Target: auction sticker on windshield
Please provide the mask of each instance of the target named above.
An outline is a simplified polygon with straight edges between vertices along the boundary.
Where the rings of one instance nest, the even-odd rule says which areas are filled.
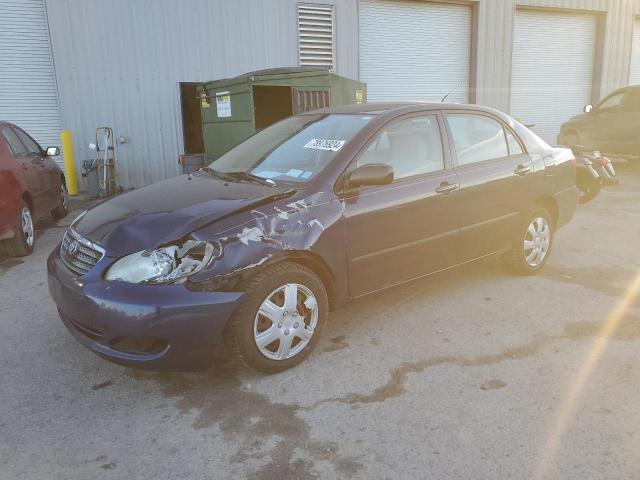
[[[304,148],[322,150],[338,152],[343,146],[345,144],[345,140],[325,139],[311,139],[308,143],[304,145]]]
[[[303,171],[301,170],[295,169],[291,169],[285,174],[288,176],[296,178],[303,174]]]

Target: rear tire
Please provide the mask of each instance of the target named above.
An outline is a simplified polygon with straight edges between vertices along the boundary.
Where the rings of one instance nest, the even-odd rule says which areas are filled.
[[[511,250],[505,255],[504,260],[509,269],[514,273],[520,275],[531,275],[537,273],[543,268],[547,261],[553,244],[554,228],[549,212],[545,209],[541,207],[536,207],[526,218],[519,228],[515,238],[513,240]]]
[[[4,241],[4,251],[10,256],[25,256],[31,254],[33,251],[35,240],[35,231],[33,223],[33,219],[31,209],[25,201],[21,199],[21,203],[16,224],[16,232],[13,238]]]
[[[225,334],[226,341],[233,354],[244,364],[250,368],[265,373],[274,373],[288,369],[302,362],[311,352],[320,340],[328,314],[328,300],[325,287],[320,279],[311,271],[297,264],[291,263],[282,263],[269,268],[263,272],[255,275],[248,283],[243,300],[229,321]]]

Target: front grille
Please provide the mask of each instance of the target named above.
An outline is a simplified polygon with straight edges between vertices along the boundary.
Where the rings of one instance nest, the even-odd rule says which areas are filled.
[[[104,249],[90,240],[86,239],[80,235],[70,227],[65,233],[61,246],[60,251],[62,261],[70,270],[79,275],[86,273],[90,270],[101,260],[105,253]]]

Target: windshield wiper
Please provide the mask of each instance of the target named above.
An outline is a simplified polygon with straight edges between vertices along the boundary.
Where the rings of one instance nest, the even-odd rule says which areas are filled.
[[[265,179],[251,173],[247,171],[233,171],[229,172],[225,172],[225,174],[236,178],[240,178],[249,181],[253,181],[261,184],[261,185],[273,187],[276,186],[276,182],[270,179]]]
[[[208,166],[204,166],[206,167],[202,167],[200,170],[205,172],[211,175],[215,176],[219,178],[224,178],[221,172],[219,172]]]
[[[272,187],[276,186],[275,181],[257,176],[246,171],[238,171],[224,172],[215,170],[208,166],[201,169],[201,170],[212,175],[222,179],[226,181],[242,180],[259,183],[259,184]]]

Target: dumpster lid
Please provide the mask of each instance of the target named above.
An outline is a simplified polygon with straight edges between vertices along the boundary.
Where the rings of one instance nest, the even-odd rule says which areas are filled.
[[[203,85],[214,84],[222,84],[232,82],[239,82],[254,76],[264,76],[290,74],[315,73],[325,72],[328,74],[332,74],[329,68],[325,67],[279,67],[268,69],[258,70],[238,75],[238,76],[204,82]]]

